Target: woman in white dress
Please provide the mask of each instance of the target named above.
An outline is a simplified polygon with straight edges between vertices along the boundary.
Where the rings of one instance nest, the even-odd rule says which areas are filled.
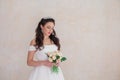
[[[63,74],[61,69],[60,66],[60,62],[59,62],[55,65],[58,66],[59,70],[59,72],[57,74],[52,72],[51,69],[51,68],[53,65],[53,63],[49,62],[46,53],[54,51],[56,51],[60,50],[60,45],[59,40],[56,36],[56,33],[54,29],[55,24],[55,20],[52,18],[42,18],[37,27],[35,31],[36,32],[35,39],[31,40],[30,45],[28,50],[28,54],[27,61],[28,66],[30,66],[34,67],[34,68],[31,73],[29,79],[30,80],[64,80]],[[35,55],[37,59],[37,60],[34,59]]]

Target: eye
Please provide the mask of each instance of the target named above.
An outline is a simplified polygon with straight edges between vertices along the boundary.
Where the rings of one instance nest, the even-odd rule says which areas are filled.
[[[46,27],[49,29],[52,27],[48,26]]]
[[[48,26],[47,26],[48,29],[52,29],[53,31],[54,27]]]

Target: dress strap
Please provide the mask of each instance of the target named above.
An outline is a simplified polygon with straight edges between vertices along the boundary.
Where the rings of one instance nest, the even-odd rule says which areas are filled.
[[[28,51],[35,51],[36,49],[36,47],[32,45],[30,45],[28,49]]]

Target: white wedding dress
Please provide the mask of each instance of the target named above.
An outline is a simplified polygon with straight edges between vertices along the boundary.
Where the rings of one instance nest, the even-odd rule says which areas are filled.
[[[59,66],[59,72],[57,74],[52,72],[50,67],[44,66],[37,66],[39,67],[34,67],[34,68],[30,74],[29,80],[64,80],[63,74],[61,69]],[[57,46],[53,44],[51,45],[44,45],[44,48],[41,50],[37,50],[35,54],[35,55],[38,61],[39,60],[48,60],[48,58],[46,54],[48,52],[58,51],[57,50]],[[33,51],[37,49],[33,46],[31,45],[30,45],[28,51]]]

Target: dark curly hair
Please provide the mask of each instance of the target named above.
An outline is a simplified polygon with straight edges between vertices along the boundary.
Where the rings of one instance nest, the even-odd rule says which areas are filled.
[[[40,28],[41,24],[43,27],[46,23],[51,22],[53,22],[55,26],[55,20],[52,18],[42,18],[37,27],[35,31],[36,32],[35,39],[36,45],[35,45],[37,49],[42,50],[40,49],[44,48],[43,44],[43,40],[44,38],[43,34],[41,30],[41,26]],[[53,33],[49,36],[50,38],[58,48],[58,50],[60,50],[60,46],[59,39],[56,35],[56,33],[54,29],[53,28]]]

